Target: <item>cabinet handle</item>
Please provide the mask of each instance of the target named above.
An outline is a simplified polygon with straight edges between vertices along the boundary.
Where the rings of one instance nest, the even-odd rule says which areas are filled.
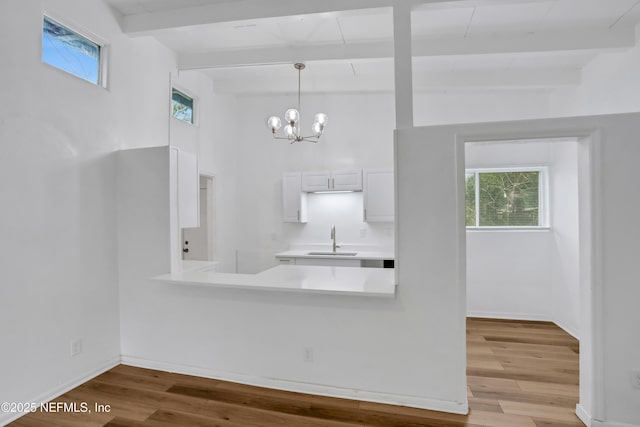
[[[327,178],[327,188],[329,189],[331,188],[330,179],[331,178]]]
[[[367,219],[367,211],[368,210],[364,209],[364,215],[363,213],[364,219],[365,223]]]
[[[332,178],[332,189],[335,189],[335,178]]]
[[[298,210],[297,213],[297,220],[300,221],[300,210]]]

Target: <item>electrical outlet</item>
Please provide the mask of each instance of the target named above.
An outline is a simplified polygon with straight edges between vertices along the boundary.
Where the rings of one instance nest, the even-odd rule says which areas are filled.
[[[304,362],[313,362],[313,348],[309,347],[305,347],[304,349],[304,353],[303,358],[304,358]]]
[[[366,238],[367,232],[366,228],[361,228],[360,231],[360,238]]]
[[[76,356],[82,353],[83,341],[82,339],[76,339],[78,340],[73,340],[71,343],[71,357]]]
[[[640,389],[640,370],[632,370],[631,373],[631,377],[632,387],[638,389]]]

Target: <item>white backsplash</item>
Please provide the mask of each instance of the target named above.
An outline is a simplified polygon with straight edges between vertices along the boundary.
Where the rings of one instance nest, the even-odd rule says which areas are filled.
[[[336,226],[337,243],[344,248],[363,250],[372,250],[393,251],[394,243],[394,223],[369,223],[363,222],[363,192],[353,192],[351,193],[311,193],[307,194],[308,212],[308,222],[304,224],[287,224],[283,229],[282,241],[289,244],[289,249],[303,247],[311,249],[330,249],[332,242],[330,235],[331,227]]]

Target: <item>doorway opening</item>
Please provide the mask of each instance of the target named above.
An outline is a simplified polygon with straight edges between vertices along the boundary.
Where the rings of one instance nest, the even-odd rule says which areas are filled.
[[[182,257],[183,261],[214,261],[215,257],[215,177],[212,175],[205,175],[201,174],[199,180],[199,227],[189,228],[183,228],[181,237],[182,251]]]
[[[537,391],[542,393],[546,376],[554,381],[546,392],[555,393],[572,414],[580,412],[580,403],[591,400],[590,338],[590,323],[591,198],[590,138],[556,138],[465,141],[465,187],[467,315],[471,320],[469,333],[476,334],[491,341],[491,359],[473,356],[473,344],[469,349],[468,364],[470,372],[485,372],[482,367],[500,370],[530,369],[526,376],[539,376],[540,381],[523,381],[519,388],[542,387]],[[502,319],[503,330],[498,331],[490,319]],[[468,380],[473,394],[474,381],[481,382],[482,378]]]

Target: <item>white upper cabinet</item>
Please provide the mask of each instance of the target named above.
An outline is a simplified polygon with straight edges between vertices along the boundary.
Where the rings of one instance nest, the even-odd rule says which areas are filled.
[[[393,171],[385,170],[366,170],[363,172],[364,178],[364,182],[363,199],[364,203],[363,218],[365,222],[393,222],[395,210],[394,193],[394,175]]]
[[[329,191],[331,187],[331,171],[320,171],[318,172],[306,172],[302,173],[302,191],[306,192],[325,191]]]
[[[330,191],[362,191],[362,170],[359,169],[355,170],[330,171],[308,172],[302,173],[302,191],[307,192]]]
[[[283,173],[282,186],[283,214],[283,222],[307,223],[306,194],[302,192],[302,174],[299,172]]]
[[[362,191],[363,188],[362,171],[361,169],[355,170],[333,171],[331,179],[332,190],[339,191]]]

